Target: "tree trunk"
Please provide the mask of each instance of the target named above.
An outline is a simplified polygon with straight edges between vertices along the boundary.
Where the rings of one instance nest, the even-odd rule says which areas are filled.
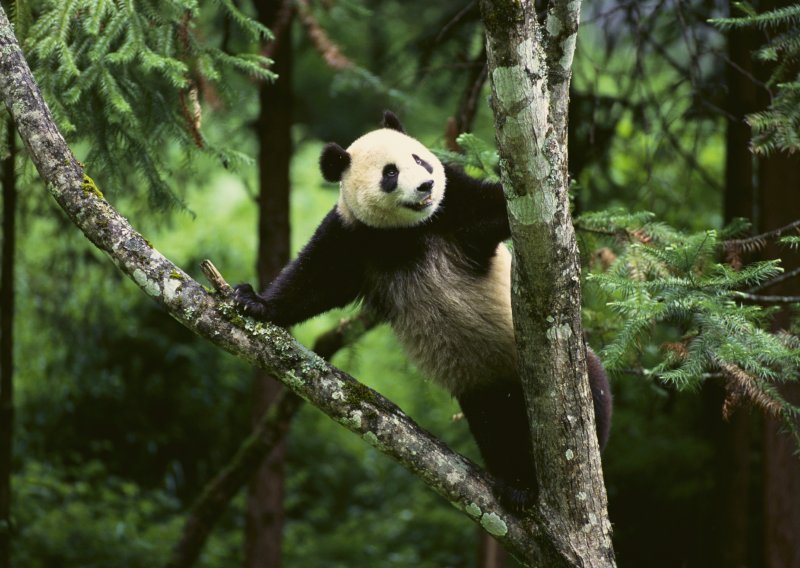
[[[2,257],[0,269],[0,568],[10,567],[11,547],[11,483],[13,448],[13,342],[15,240],[16,203],[17,196],[15,163],[16,151],[15,130],[9,118],[6,125],[9,155],[2,161],[2,184],[3,206],[2,237]]]
[[[508,554],[498,541],[489,534],[481,530],[478,533],[478,561],[477,566],[480,568],[506,568],[508,561]]]
[[[481,0],[481,9],[487,35],[487,48],[496,134],[514,248],[514,263],[512,279],[512,309],[531,428],[539,494],[537,506],[547,537],[540,540],[542,566],[614,566],[606,499],[587,373],[581,318],[580,262],[569,209],[567,161],[567,109],[572,60],[577,36],[580,2],[551,1],[545,26],[538,23],[533,2]]]
[[[763,441],[764,535],[765,567],[769,568],[800,567],[800,461],[792,438],[786,435],[780,423],[767,416],[764,421]],[[778,228],[800,218],[800,200],[796,197],[800,191],[800,156],[774,154],[758,162],[759,229],[768,230]],[[787,247],[770,244],[763,253],[766,258],[781,258],[783,268],[788,271],[800,265],[797,253],[790,252]],[[764,290],[766,294],[800,295],[800,286],[796,277]],[[796,405],[800,404],[800,385],[795,382],[777,386],[788,402]],[[784,308],[773,320],[773,330],[788,329],[791,322],[791,312]]]
[[[754,547],[750,537],[754,506],[750,498],[750,469],[753,414],[744,408],[735,409],[727,421],[721,420],[721,410],[726,392],[717,385],[709,382],[703,386],[705,423],[715,451],[715,487],[709,522],[711,528],[713,545],[707,548],[709,556],[700,560],[711,565],[738,567],[749,565],[748,559]],[[750,149],[751,131],[745,120],[746,115],[758,109],[758,87],[753,78],[752,52],[758,46],[755,30],[731,30],[728,35],[728,54],[730,62],[726,70],[728,89],[726,109],[729,116],[726,133],[724,220],[726,224],[738,217],[756,221],[754,174],[754,159]]]
[[[735,216],[750,218],[759,233],[778,228],[800,218],[800,202],[797,198],[800,187],[800,157],[775,153],[755,161],[749,152],[750,130],[742,121],[729,124],[727,144],[725,219]],[[797,538],[800,533],[800,463],[792,440],[782,432],[781,424],[765,416],[762,433],[763,447],[762,459],[763,541],[753,543],[763,546],[764,565],[769,568],[800,566],[800,545]],[[726,537],[719,544],[725,565],[740,566],[751,564],[758,557],[747,549],[748,524],[752,523],[759,503],[748,504],[749,450],[750,431],[748,417],[740,411],[735,414],[722,440],[723,467],[728,470],[722,478],[724,491],[718,531]],[[730,68],[730,98],[733,105],[731,111],[736,117],[765,108],[769,101],[766,90],[758,86],[753,77],[765,82],[771,69],[764,66],[754,69],[752,62],[753,52],[763,37],[763,32],[755,29],[732,32],[729,42],[730,59],[744,71]],[[785,247],[771,243],[759,254],[762,259],[782,258],[782,267],[788,271],[800,265],[799,255]],[[763,291],[768,294],[800,295],[800,284],[795,277]],[[791,403],[800,404],[800,387],[796,384],[778,385],[780,393]],[[754,6],[760,12],[789,6],[794,3],[784,0],[762,0]],[[784,308],[773,321],[773,330],[788,329],[790,322],[790,312]]]
[[[258,208],[259,214],[257,258],[256,264],[259,286],[264,289],[288,262],[290,255],[289,197],[290,189],[290,165],[292,153],[291,127],[292,123],[292,54],[291,19],[282,21],[280,17],[289,6],[281,0],[260,0],[255,3],[259,22],[272,29],[278,38],[271,53],[278,79],[271,83],[264,83],[260,90],[260,113],[257,121],[259,186]],[[245,565],[252,568],[262,567],[279,568],[281,564],[282,537],[284,521],[284,469],[286,446],[284,437],[273,449],[259,467],[250,483],[247,504],[245,551]],[[270,375],[256,369],[253,384],[252,420],[254,428],[267,410],[282,393],[284,387]]]

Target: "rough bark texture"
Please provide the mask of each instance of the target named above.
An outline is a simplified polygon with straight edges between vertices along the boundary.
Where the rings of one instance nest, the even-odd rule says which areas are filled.
[[[229,302],[211,294],[157,251],[114,210],[71,153],[58,130],[24,59],[4,11],[0,7],[0,96],[13,117],[30,157],[54,198],[78,228],[148,295],[171,315],[194,332],[235,355],[269,372],[298,395],[401,464],[499,540],[510,552],[527,565],[533,565],[541,556],[539,547],[547,544],[545,533],[560,541],[549,521],[546,525],[536,518],[523,521],[504,510],[492,495],[490,479],[483,471],[422,429],[392,403],[297,343],[285,330],[240,316]]]
[[[280,39],[275,42],[271,55],[274,61],[272,70],[279,75],[276,81],[262,84],[260,88],[260,107],[257,123],[259,187],[258,206],[259,217],[256,267],[260,289],[265,288],[288,262],[290,257],[290,228],[289,223],[290,165],[292,153],[291,127],[292,121],[292,12],[288,2],[281,0],[258,0],[255,5],[259,22],[276,32]],[[282,540],[284,521],[284,497],[286,445],[285,438],[279,440],[274,448],[260,465],[250,481],[247,503],[245,541],[245,566],[253,568],[264,566],[280,568],[282,561]],[[275,378],[257,369],[253,381],[252,418],[253,425],[256,429],[262,417],[286,389]]]
[[[486,29],[495,126],[514,249],[512,300],[516,338],[520,349],[522,377],[528,403],[539,489],[538,510],[547,527],[539,536],[543,555],[537,563],[544,566],[614,566],[605,492],[588,382],[580,312],[580,265],[569,208],[567,162],[567,111],[570,74],[578,27],[580,2],[551,2],[544,25],[539,26],[533,2],[481,0],[481,10]]]
[[[2,227],[2,256],[0,270],[0,568],[10,567],[12,525],[11,524],[11,483],[13,448],[13,425],[14,419],[13,396],[13,330],[14,308],[14,276],[16,241],[15,237],[16,205],[16,173],[15,169],[16,147],[15,133],[12,121],[7,120],[8,145],[9,153],[2,163],[2,188],[3,204]]]

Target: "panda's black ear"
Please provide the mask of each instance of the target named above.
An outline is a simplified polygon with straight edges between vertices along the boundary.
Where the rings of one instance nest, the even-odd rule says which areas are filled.
[[[320,168],[324,178],[330,182],[335,182],[340,181],[343,173],[351,163],[351,158],[347,151],[335,143],[328,143],[324,147],[320,157]]]
[[[382,124],[384,128],[392,129],[400,132],[405,134],[406,132],[404,128],[396,114],[391,111],[387,110],[383,114],[383,119]]]

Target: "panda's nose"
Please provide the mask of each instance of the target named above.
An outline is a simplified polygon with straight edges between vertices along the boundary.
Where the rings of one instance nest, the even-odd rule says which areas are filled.
[[[430,194],[432,191],[434,182],[431,180],[424,182],[417,187],[416,190],[417,192],[422,193]]]

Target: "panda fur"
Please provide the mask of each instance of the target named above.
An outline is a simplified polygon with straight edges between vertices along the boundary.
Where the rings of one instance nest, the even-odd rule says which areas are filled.
[[[386,111],[383,128],[365,134],[345,150],[336,144],[327,144],[319,161],[324,178],[341,186],[339,199],[301,252],[260,295],[248,283],[236,287],[236,299],[246,313],[281,326],[289,326],[359,299],[371,310],[390,323],[409,356],[422,372],[457,398],[488,469],[498,480],[498,496],[513,505],[523,505],[535,495],[536,482],[526,408],[517,369],[517,354],[512,323],[510,282],[511,254],[504,243],[510,236],[502,186],[470,178],[462,170],[443,164],[422,144],[406,134],[396,115]],[[597,356],[587,349],[589,377],[593,395],[598,439],[602,449],[608,440],[611,416],[611,396],[607,377]]]

